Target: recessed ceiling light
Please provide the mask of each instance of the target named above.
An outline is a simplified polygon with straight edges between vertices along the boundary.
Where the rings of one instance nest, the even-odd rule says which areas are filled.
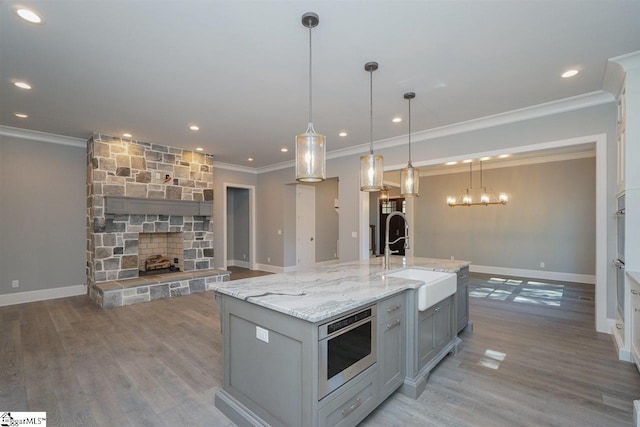
[[[201,147],[197,147],[196,150],[196,151],[200,151],[200,152],[205,150]]]
[[[398,123],[402,121],[402,118],[398,117],[396,117],[392,119],[393,124],[394,123]]]
[[[132,136],[132,134],[128,133],[123,133],[122,136],[126,138],[131,138]]]
[[[445,165],[455,165],[459,162],[455,161],[449,161],[451,162],[446,162]]]
[[[38,24],[42,22],[42,21],[41,17],[34,12],[28,9],[21,8],[16,11],[17,14],[23,19],[29,22]]]
[[[19,88],[28,90],[32,88],[31,85],[26,82],[20,81],[16,82],[15,81],[14,85]]]
[[[511,156],[511,154],[503,154],[498,156],[500,158],[507,158]]]
[[[18,112],[14,113],[15,116],[19,118],[28,118],[28,115],[23,113],[19,113]]]
[[[480,161],[486,161],[491,159],[491,157],[487,156],[480,158]]]
[[[575,69],[570,69],[566,71],[561,75],[563,78],[567,78],[572,77],[578,74],[579,72],[579,70]]]
[[[472,161],[472,159],[466,159],[465,161],[464,159],[462,163],[471,163]]]
[[[279,150],[282,152],[286,152],[284,153],[288,152],[288,148],[284,147]]]
[[[195,125],[192,125],[188,128],[190,128],[190,130],[194,131],[198,131],[200,129],[199,126]]]
[[[345,131],[339,133],[340,138],[341,137],[346,137],[348,135],[347,132],[343,132]]]
[[[249,162],[253,162],[254,160],[254,158],[250,157],[247,159]]]

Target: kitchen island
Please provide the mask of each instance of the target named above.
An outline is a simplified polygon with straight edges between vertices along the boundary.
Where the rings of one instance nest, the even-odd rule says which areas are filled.
[[[391,268],[384,271],[381,258],[322,267],[294,273],[279,274],[223,283],[216,287],[216,298],[221,318],[224,372],[223,387],[216,395],[216,406],[238,425],[332,426],[354,426],[397,390],[415,399],[424,389],[430,370],[446,355],[456,350],[460,342],[456,335],[459,329],[457,307],[463,299],[466,305],[466,280],[469,262],[409,257],[393,257]],[[425,282],[388,276],[408,268],[439,271],[457,274],[458,288],[464,283],[464,299],[456,291],[422,311],[418,310],[418,290]]]

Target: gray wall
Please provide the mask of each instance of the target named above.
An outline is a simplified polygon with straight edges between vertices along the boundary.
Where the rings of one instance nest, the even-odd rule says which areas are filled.
[[[0,136],[0,294],[39,290],[85,284],[86,211],[85,196],[85,177],[86,149],[82,148]],[[11,288],[12,279],[20,281],[20,288]]]
[[[469,173],[461,173],[421,177],[421,196],[416,200],[415,251],[416,256],[472,260],[476,265],[591,275],[595,275],[595,157],[566,161],[484,170],[484,183],[497,191],[506,191],[511,197],[507,206],[448,207],[445,202],[447,195],[457,196],[469,184]],[[477,187],[479,174],[476,170],[474,180]],[[540,269],[540,262],[545,262],[545,267]]]
[[[219,167],[214,164],[214,192],[213,215],[214,247],[214,265],[218,268],[222,267],[225,263],[223,259],[223,248],[224,250],[222,235],[223,237],[223,207],[224,183],[231,184],[238,184],[252,186],[257,186],[257,174],[225,169]],[[261,217],[258,213],[257,218]],[[257,201],[257,206],[260,206]]]
[[[238,261],[249,261],[250,254],[249,249],[249,223],[250,219],[249,202],[249,189],[228,187],[227,192],[228,197],[227,204],[227,259],[232,259]]]
[[[315,190],[315,198],[316,216],[315,214],[316,229],[315,233],[316,237],[316,262],[328,261],[337,259],[337,250],[339,227],[339,215],[334,207],[334,202],[338,197],[338,178],[330,178],[325,181],[320,183],[314,184]]]

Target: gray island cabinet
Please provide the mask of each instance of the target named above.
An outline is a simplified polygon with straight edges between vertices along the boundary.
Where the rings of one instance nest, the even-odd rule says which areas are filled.
[[[281,274],[221,283],[215,294],[221,320],[223,355],[223,386],[216,394],[215,405],[238,426],[355,426],[396,390],[415,398],[424,390],[429,372],[447,354],[456,350],[461,341],[456,335],[458,329],[455,293],[423,311],[418,310],[418,289],[423,282],[386,276],[379,259],[328,266],[302,272]],[[392,270],[412,267],[457,273],[468,266],[469,262],[419,258],[398,258],[392,264]]]

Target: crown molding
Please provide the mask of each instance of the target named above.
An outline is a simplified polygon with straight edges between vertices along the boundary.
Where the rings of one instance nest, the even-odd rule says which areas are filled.
[[[596,155],[594,148],[587,151],[574,152],[545,156],[540,156],[489,163],[483,162],[483,170],[497,169],[522,166],[536,164],[574,160],[588,158],[594,158]],[[464,166],[458,166],[450,168],[420,171],[420,177],[442,175],[460,173],[468,173],[469,169],[468,164]]]
[[[252,174],[258,174],[258,169],[251,167],[232,164],[221,162],[215,161],[213,162],[214,172],[216,168],[240,172]]]
[[[18,128],[0,125],[0,136],[6,136],[21,139],[58,144],[63,145],[86,148],[87,140],[66,136],[48,133],[32,130]]]
[[[640,51],[637,51],[615,57],[608,60],[603,81],[603,89],[614,95],[617,99],[621,90],[625,75],[625,73],[633,69],[640,67]]]
[[[614,62],[620,65],[625,72],[640,67],[640,51],[637,51],[629,53],[620,56],[609,59],[609,62]]]
[[[613,94],[603,90],[592,92],[507,112],[418,132],[412,133],[412,144],[430,140],[493,127],[552,115],[601,105],[614,102],[615,98]],[[369,152],[369,143],[327,152],[327,159],[332,159],[361,154]],[[377,150],[398,147],[407,144],[407,134],[374,142]],[[296,166],[294,160],[263,167],[257,169],[258,174],[269,172]]]

